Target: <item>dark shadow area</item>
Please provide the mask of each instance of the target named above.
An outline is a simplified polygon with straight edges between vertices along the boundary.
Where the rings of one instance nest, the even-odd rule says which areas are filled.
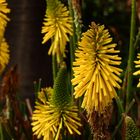
[[[10,67],[17,64],[18,68],[19,80],[19,92],[24,98],[33,96],[34,88],[33,82],[38,80],[40,77],[42,80],[42,86],[50,86],[52,83],[52,76],[50,72],[51,70],[51,57],[47,54],[49,46],[44,46],[41,44],[42,38],[41,30],[43,19],[45,13],[46,5],[45,0],[40,1],[36,0],[19,0],[21,1],[15,0],[7,0],[8,4],[10,9],[11,9],[11,12],[9,16],[11,20],[8,24],[7,28],[6,29],[6,37],[10,47],[10,63],[8,67]]]

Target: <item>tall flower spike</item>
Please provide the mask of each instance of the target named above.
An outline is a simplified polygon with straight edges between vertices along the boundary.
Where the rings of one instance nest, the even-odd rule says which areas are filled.
[[[135,65],[136,68],[140,68],[140,54],[139,52],[137,56],[138,60],[136,61],[133,62],[137,65]],[[137,71],[132,74],[134,75],[140,75],[140,70],[137,70]],[[140,77],[139,79],[139,84],[138,82],[137,87],[140,87]]]
[[[8,63],[9,61],[9,47],[6,41],[4,40],[6,39],[3,39],[1,44],[0,45],[0,74],[2,72]]]
[[[6,14],[10,12],[10,10],[11,9],[7,8],[7,4],[5,0],[0,0],[0,39],[4,38],[3,37],[4,31],[7,24],[7,21],[9,21],[9,19]]]
[[[58,73],[58,75],[55,82],[53,92],[50,100],[48,101],[45,97],[46,101],[45,102],[44,99],[39,100],[44,102],[37,102],[36,105],[35,110],[32,117],[33,122],[32,123],[33,128],[32,129],[35,135],[36,134],[39,139],[42,135],[43,136],[43,140],[58,140],[61,136],[61,130],[64,129],[69,130],[67,131],[71,134],[76,133],[80,135],[81,134],[79,130],[78,129],[79,126],[81,126],[80,118],[78,116],[78,108],[74,104],[72,101],[72,97],[68,94],[66,86],[66,68],[64,67],[62,67]]]
[[[75,98],[82,97],[80,96],[84,95],[82,106],[84,108],[89,112],[93,110],[93,109],[101,114],[107,105],[113,101],[111,100],[117,96],[115,89],[116,88],[120,88],[120,86],[117,82],[122,82],[120,78],[118,77],[122,71],[121,69],[116,67],[115,65],[120,65],[121,61],[120,62],[121,58],[115,53],[119,53],[119,51],[114,49],[116,46],[116,44],[112,43],[112,38],[111,38],[107,29],[105,29],[104,25],[97,25],[93,22],[92,22],[89,30],[86,32],[82,34],[81,42],[79,42],[79,46],[75,53],[76,58],[74,63],[73,64],[74,77],[72,80],[72,84],[75,86],[74,91]]]
[[[60,2],[56,0],[47,0],[47,9],[44,21],[44,26],[42,28],[42,33],[45,33],[43,40],[43,44],[47,42],[50,39],[52,39],[52,43],[48,52],[48,54],[56,55],[57,57],[57,61],[60,62],[61,57],[63,57],[65,53],[66,42],[69,41],[68,35],[72,35],[73,34],[72,21],[72,17],[70,17],[70,13],[65,5]]]

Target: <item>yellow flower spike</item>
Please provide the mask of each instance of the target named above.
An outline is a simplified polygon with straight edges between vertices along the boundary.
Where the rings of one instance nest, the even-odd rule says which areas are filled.
[[[7,7],[8,4],[7,4],[5,0],[0,0],[0,20],[1,18],[0,23],[3,23],[3,25],[6,25],[7,21],[9,21],[9,18],[5,15],[8,13],[10,13],[10,9],[8,8]]]
[[[138,60],[133,62],[135,63],[136,64],[135,67],[138,68],[140,67],[140,54],[139,52],[137,56]],[[137,70],[137,71],[132,74],[134,75],[140,75],[140,70]],[[140,77],[139,79],[139,83],[138,81],[137,87],[140,87]]]
[[[39,100],[36,100],[39,102],[36,102],[35,110],[33,113],[32,120],[33,120],[32,124],[33,128],[32,129],[35,135],[36,135],[39,137],[41,137],[42,136],[44,140],[58,140],[61,136],[61,131],[62,129],[66,129],[70,134],[75,134],[73,133],[81,134],[79,130],[78,130],[81,125],[81,121],[79,117],[78,116],[78,107],[73,104],[72,98],[68,92],[67,91],[67,84],[66,86],[67,78],[67,73],[65,65],[61,67],[58,73],[55,81],[53,90],[51,89],[46,91],[51,91],[50,99],[46,98],[47,96],[42,95],[43,92],[42,91],[37,94],[39,94],[38,96]]]
[[[9,61],[9,47],[6,41],[4,40],[6,39],[3,39],[0,46],[0,73],[4,70]]]
[[[72,22],[72,17],[70,17],[70,13],[65,5],[60,2],[56,0],[47,0],[47,9],[44,21],[44,26],[42,28],[42,33],[45,33],[42,43],[44,44],[45,43],[50,39],[52,39],[52,43],[48,52],[49,55],[56,55],[57,57],[57,61],[60,62],[60,58],[64,56],[65,56],[65,50],[66,44],[69,40],[69,39],[68,35],[72,35],[73,33]]]
[[[10,9],[8,7],[7,9],[7,4],[5,0],[0,0],[0,43],[2,38],[3,38],[3,35],[5,30],[6,24],[7,26],[7,21],[9,21],[9,19],[6,14],[10,13]]]
[[[72,79],[72,83],[75,87],[74,86],[75,93],[74,91],[75,98],[82,97],[80,96],[84,95],[82,106],[84,108],[89,112],[93,110],[97,111],[98,113],[102,113],[106,107],[107,106],[112,102],[112,99],[117,97],[116,93],[115,88],[120,88],[120,85],[117,83],[121,83],[122,81],[119,77],[122,71],[121,69],[116,67],[116,66],[120,65],[121,61],[121,58],[116,54],[120,52],[117,50],[115,50],[116,44],[112,43],[112,39],[107,29],[105,29],[104,25],[97,25],[93,22],[92,21],[90,28],[87,32],[83,33],[82,36],[81,40],[78,44],[78,48],[75,52],[75,57],[76,55],[75,62],[74,61],[73,64],[74,78]]]
[[[42,104],[38,103],[36,106],[36,110],[33,113],[32,120],[33,120],[32,124],[33,128],[32,129],[35,135],[37,135],[39,139],[42,135],[44,138],[43,140],[51,140],[53,139],[58,140],[58,139],[61,135],[62,123],[64,127],[63,129],[67,128],[67,129],[70,133],[71,134],[76,133],[80,135],[81,134],[79,130],[77,129],[81,126],[82,126],[80,121],[81,121],[79,117],[78,116],[78,110],[77,106],[73,105],[69,105],[64,108],[61,110],[57,109],[56,106],[51,105],[51,102],[46,102],[45,104],[41,103]]]

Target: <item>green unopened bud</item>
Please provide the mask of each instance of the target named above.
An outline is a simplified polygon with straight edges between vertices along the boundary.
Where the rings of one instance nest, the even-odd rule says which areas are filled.
[[[126,132],[125,136],[125,140],[140,140],[140,137],[138,129],[136,126],[136,125],[132,118],[128,116],[125,117]]]
[[[52,96],[52,103],[56,106],[61,108],[59,109],[61,109],[70,103],[72,98],[71,97],[69,93],[68,94],[67,79],[67,73],[66,66],[62,66],[59,70],[59,71],[55,80],[54,86],[53,88],[54,90]]]

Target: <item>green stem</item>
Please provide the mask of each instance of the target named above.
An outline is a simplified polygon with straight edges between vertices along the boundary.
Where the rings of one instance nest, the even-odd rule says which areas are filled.
[[[136,0],[132,0],[131,3],[132,1],[131,8],[132,9],[131,16],[131,21],[130,34],[130,38],[129,51],[128,66],[128,77],[126,95],[126,108],[127,106],[131,100],[132,99],[132,95],[131,91],[132,91],[133,75],[133,68],[134,54],[135,50],[134,46],[135,30],[136,22],[135,24],[136,10]]]
[[[125,69],[123,81],[121,92],[123,94],[120,94],[123,99],[125,99],[126,95],[126,90],[127,82],[128,76],[127,78],[128,74],[128,67],[125,68]],[[124,102],[123,106],[125,106],[125,101],[127,100],[122,100],[124,101],[123,104]]]
[[[34,81],[34,89],[35,97],[37,100],[38,96],[38,92],[40,91],[41,87],[41,80],[40,78],[38,82]]]
[[[73,73],[72,69],[73,63],[75,57],[74,53],[75,51],[77,38],[75,32],[75,27],[73,22],[73,35],[74,36],[70,37],[70,82],[73,77]],[[70,16],[74,19],[74,15],[72,7],[72,3],[71,0],[68,0],[69,8],[70,12]],[[73,93],[73,87],[71,84],[71,93]]]
[[[137,34],[136,39],[134,45],[134,46],[136,50],[140,41],[140,28]]]
[[[112,140],[116,137],[115,136],[119,129],[123,121],[125,114],[126,116],[134,104],[135,103],[135,99],[132,99],[132,100],[129,105],[128,108],[127,108],[125,113],[121,113],[124,115],[122,115],[120,120],[118,124],[115,128],[114,132],[112,134],[112,139],[111,137]]]
[[[56,56],[54,55],[52,55],[52,66],[53,78],[53,82],[54,82],[57,75],[57,65]]]
[[[117,97],[116,100],[117,105],[119,113],[120,114],[122,114],[124,111],[122,103],[119,97]]]

